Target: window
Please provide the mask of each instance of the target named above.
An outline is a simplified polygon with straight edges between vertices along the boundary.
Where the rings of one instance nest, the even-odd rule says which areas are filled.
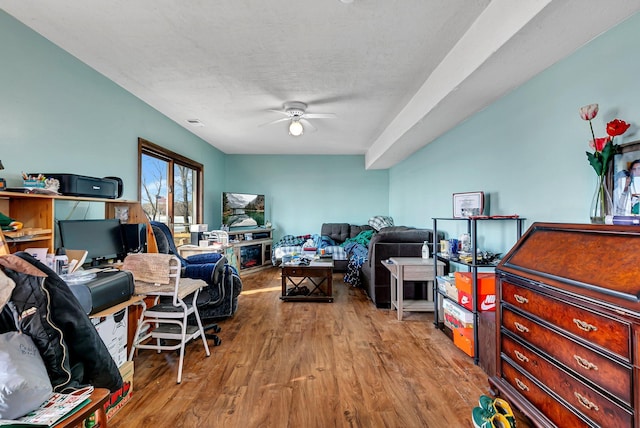
[[[143,209],[151,221],[157,221],[167,224],[172,231],[177,246],[190,242],[189,225],[202,223],[203,191],[202,187],[203,179],[203,165],[185,157],[156,145],[139,137],[138,143],[139,161],[139,197]]]

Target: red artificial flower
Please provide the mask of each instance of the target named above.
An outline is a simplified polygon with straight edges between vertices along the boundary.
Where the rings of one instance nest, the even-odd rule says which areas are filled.
[[[615,154],[620,152],[620,147],[614,143],[614,137],[624,134],[631,125],[622,120],[618,119],[613,120],[607,124],[606,129],[608,136],[603,138],[596,138],[593,130],[592,119],[597,116],[599,109],[598,104],[590,104],[584,106],[579,109],[580,117],[584,120],[588,121],[592,137],[589,144],[593,152],[586,152],[587,158],[597,175],[601,178],[605,176],[611,159]]]
[[[612,137],[605,137],[603,138],[596,138],[595,140],[591,140],[589,144],[591,148],[595,150],[595,152],[602,152],[604,148],[609,141],[612,141]]]
[[[621,135],[625,133],[630,126],[631,125],[622,120],[616,119],[608,123],[606,127],[606,131],[609,136],[613,137]]]

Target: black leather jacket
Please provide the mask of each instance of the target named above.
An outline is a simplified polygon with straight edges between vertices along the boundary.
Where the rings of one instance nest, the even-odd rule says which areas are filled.
[[[31,337],[39,350],[47,369],[54,391],[59,392],[67,392],[88,385],[105,388],[113,392],[122,387],[122,377],[106,346],[99,336],[95,328],[79,303],[64,281],[50,269],[27,253],[21,252],[14,255],[0,256],[0,269],[15,282],[15,287],[0,319],[0,331],[19,330]],[[17,327],[12,320],[17,320]],[[8,317],[7,310],[12,313]],[[6,325],[12,321],[14,325]]]

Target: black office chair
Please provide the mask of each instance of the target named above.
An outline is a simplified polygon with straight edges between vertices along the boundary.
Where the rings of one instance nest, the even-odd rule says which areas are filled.
[[[150,221],[159,252],[174,255],[181,261],[182,267],[181,277],[204,280],[208,284],[198,296],[196,303],[200,317],[207,324],[204,326],[205,332],[211,330],[218,334],[221,330],[217,323],[212,321],[225,317],[231,316],[237,308],[237,297],[241,289],[241,283],[234,268],[227,264],[227,259],[220,254],[214,253],[199,254],[184,258],[180,256],[175,245],[170,229],[163,223]],[[215,334],[206,334],[206,337],[213,340],[216,346],[221,343],[221,339]]]

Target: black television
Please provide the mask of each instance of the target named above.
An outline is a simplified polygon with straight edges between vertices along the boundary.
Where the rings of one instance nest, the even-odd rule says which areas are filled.
[[[62,246],[67,249],[76,250],[85,250],[88,252],[87,257],[87,262],[91,262],[91,266],[96,266],[111,259],[123,258],[126,254],[125,247],[120,220],[116,219],[84,219],[82,220],[59,220],[58,223]]]
[[[265,222],[265,196],[260,194],[253,194],[229,192],[222,192],[222,223],[230,228],[249,228],[253,227],[264,226]]]

